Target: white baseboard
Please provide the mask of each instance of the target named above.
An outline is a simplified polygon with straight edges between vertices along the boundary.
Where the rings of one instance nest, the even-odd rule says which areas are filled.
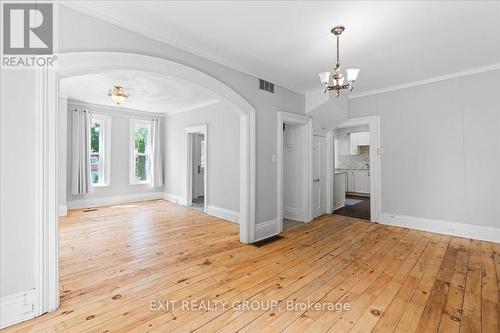
[[[345,205],[343,204],[339,206],[334,208],[333,211],[334,211],[341,208],[345,207]]]
[[[279,221],[280,220],[276,219],[275,220],[267,221],[256,225],[255,237],[256,241],[258,241],[279,234],[280,230],[279,229]]]
[[[380,223],[395,226],[404,227],[448,235],[475,239],[480,240],[500,243],[500,229],[492,227],[468,224],[423,218],[385,213],[380,213]]]
[[[151,192],[149,193],[143,193],[127,195],[109,197],[91,198],[78,200],[68,201],[67,204],[68,209],[74,209],[94,207],[101,206],[121,204],[125,203],[143,201],[161,199],[165,196],[163,192]]]
[[[211,205],[207,205],[207,214],[215,216],[222,219],[237,223],[239,222],[239,212],[234,211],[219,207]]]
[[[58,208],[58,215],[61,216],[67,216],[68,207],[65,205],[59,205]]]
[[[185,201],[182,196],[169,193],[163,193],[163,199],[167,200],[168,201],[182,205],[186,205]]]
[[[0,330],[6,327],[20,322],[34,318],[34,313],[35,293],[34,289],[26,291],[0,298]]]

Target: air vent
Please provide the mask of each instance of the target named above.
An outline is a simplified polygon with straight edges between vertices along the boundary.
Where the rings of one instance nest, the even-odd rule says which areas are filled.
[[[274,93],[274,84],[270,82],[266,81],[262,79],[259,79],[259,88],[262,90],[269,92]]]

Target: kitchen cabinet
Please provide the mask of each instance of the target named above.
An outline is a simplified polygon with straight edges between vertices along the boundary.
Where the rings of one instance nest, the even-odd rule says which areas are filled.
[[[354,170],[353,172],[354,186],[354,192],[358,193],[369,194],[370,192],[370,176],[369,171],[365,170]]]
[[[365,194],[370,194],[370,174],[369,170],[347,170],[346,192]]]
[[[347,175],[347,192],[355,192],[355,185],[354,174],[353,170],[348,170]]]
[[[352,133],[349,135],[350,139],[350,154],[353,155],[357,155],[358,153],[358,146],[365,146],[370,144],[369,141],[369,132],[359,132],[357,133]]]

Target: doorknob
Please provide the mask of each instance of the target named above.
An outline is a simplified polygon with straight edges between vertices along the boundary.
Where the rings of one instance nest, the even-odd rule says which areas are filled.
[[[320,180],[320,178],[317,178],[313,179],[313,182],[319,182]]]

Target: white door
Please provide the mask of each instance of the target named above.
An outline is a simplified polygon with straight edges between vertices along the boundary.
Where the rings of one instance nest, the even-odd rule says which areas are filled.
[[[327,144],[326,137],[322,136],[314,136],[313,143],[313,206],[314,218],[326,214],[326,158]]]
[[[192,170],[193,174],[192,183],[193,186],[192,191],[192,197],[193,199],[204,195],[204,164],[202,160],[203,151],[204,145],[204,135],[197,133],[193,135],[193,143]]]

